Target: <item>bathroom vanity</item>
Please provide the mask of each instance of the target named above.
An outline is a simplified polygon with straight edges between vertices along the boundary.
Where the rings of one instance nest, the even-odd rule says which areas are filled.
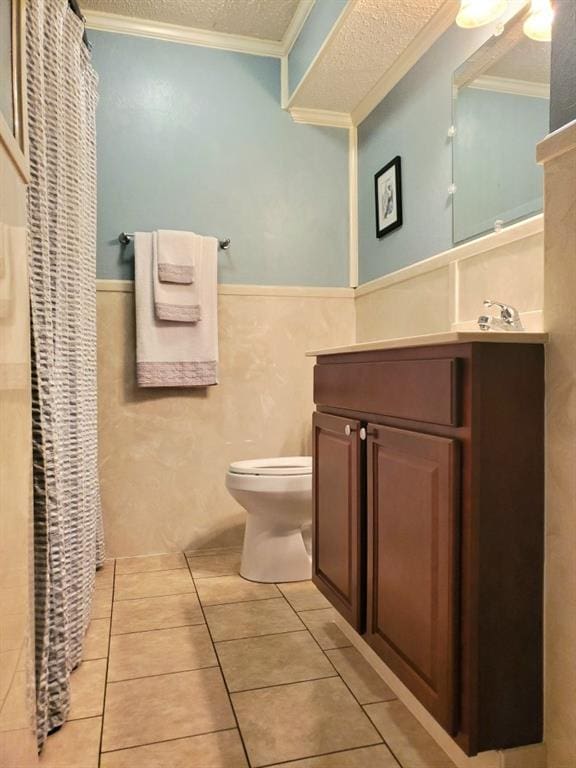
[[[544,488],[544,334],[462,332],[369,343],[309,353],[317,357],[314,373],[313,462],[313,581],[319,589],[468,754],[540,742],[542,737],[542,637]]]

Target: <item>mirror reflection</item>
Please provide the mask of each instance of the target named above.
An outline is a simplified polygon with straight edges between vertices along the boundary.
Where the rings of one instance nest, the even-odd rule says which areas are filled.
[[[541,168],[535,163],[536,144],[548,134],[549,112],[550,43],[531,40],[522,33],[522,18],[518,16],[510,21],[502,34],[489,40],[454,73],[454,114],[453,167],[455,190],[453,201],[453,236],[456,244],[541,212],[543,203],[543,181]]]

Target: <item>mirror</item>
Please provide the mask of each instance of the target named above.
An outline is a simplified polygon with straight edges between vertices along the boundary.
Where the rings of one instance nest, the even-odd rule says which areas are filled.
[[[457,244],[536,214],[543,209],[543,183],[542,170],[536,163],[536,144],[548,134],[549,121],[550,43],[531,40],[522,32],[523,12],[509,21],[501,35],[492,37],[454,73],[453,88],[454,99],[453,180],[455,187],[453,199],[453,241]]]
[[[12,135],[15,131],[14,118],[13,87],[13,60],[12,37],[12,4],[11,0],[0,0],[0,113],[4,118]]]

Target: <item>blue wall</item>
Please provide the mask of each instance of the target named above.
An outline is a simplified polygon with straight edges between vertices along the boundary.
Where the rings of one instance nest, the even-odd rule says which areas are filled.
[[[97,117],[98,165],[98,277],[129,280],[133,275],[132,245],[122,252],[116,240],[118,232],[164,228],[185,229],[232,239],[232,248],[219,257],[219,281],[229,283],[334,286],[348,285],[348,136],[345,130],[297,125],[280,107],[279,60],[109,33],[91,31],[93,63],[100,76],[100,98]]]
[[[454,70],[482,45],[492,32],[491,28],[465,30],[452,26],[418,62],[358,128],[359,155],[359,279],[363,283],[429,257],[452,247],[452,219],[451,200],[447,191],[452,179],[452,145],[447,133],[452,121],[452,75]],[[376,240],[374,215],[374,174],[396,155],[402,156],[403,226],[380,240]]]
[[[506,93],[495,92],[467,87],[458,91],[455,123],[457,131],[454,141],[454,179],[457,189],[454,199],[454,241],[459,242],[492,230],[497,218],[507,223],[541,211],[543,203],[543,181],[542,168],[536,164],[535,147],[548,133],[549,100]]]
[[[300,82],[306,71],[327,37],[347,3],[347,0],[316,0],[297,39],[288,56],[289,93],[292,94]]]

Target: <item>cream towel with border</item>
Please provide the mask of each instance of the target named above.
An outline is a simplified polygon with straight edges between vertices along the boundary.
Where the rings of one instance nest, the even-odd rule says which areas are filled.
[[[196,276],[203,313],[202,321],[195,323],[179,322],[160,320],[155,316],[153,288],[153,234],[136,232],[135,237],[135,279],[137,384],[142,387],[204,387],[218,384],[217,274],[217,239],[210,237],[202,238],[202,248],[196,267]]]

